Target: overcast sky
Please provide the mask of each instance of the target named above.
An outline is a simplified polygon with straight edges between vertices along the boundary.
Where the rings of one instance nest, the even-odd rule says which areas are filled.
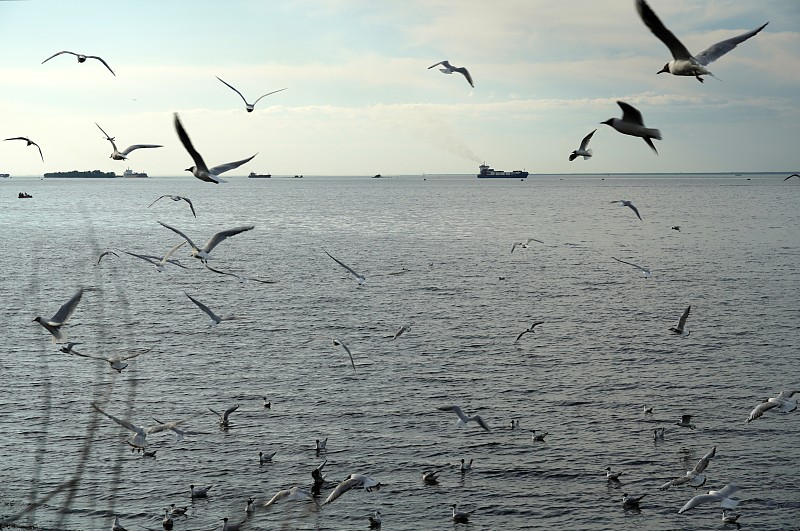
[[[192,162],[173,131],[172,112],[178,112],[195,146],[210,166],[259,154],[255,159],[232,173],[338,175],[472,173],[483,160],[498,169],[550,173],[797,171],[800,134],[800,0],[649,0],[651,7],[692,53],[770,21],[763,31],[708,67],[720,80],[655,74],[671,58],[668,49],[641,23],[632,0],[407,0],[387,3],[368,0],[178,0],[96,1],[31,0],[0,3],[0,137],[28,136],[41,145],[45,160],[21,141],[0,142],[0,173],[36,176],[48,171],[101,169],[121,173],[126,166],[155,175],[180,175]],[[662,130],[657,157],[641,139],[621,135],[599,121],[622,115],[615,101],[623,100],[640,109],[646,125]],[[111,149],[93,123],[98,122],[122,147],[138,143],[164,144],[165,148],[133,151],[128,162],[110,160]],[[97,60],[79,64],[66,54],[40,64],[60,49],[103,56],[118,75],[114,78]],[[476,85],[473,90],[461,75],[444,75],[427,66],[444,59],[469,69]],[[568,154],[595,128],[593,159],[568,162]],[[214,76],[235,85],[250,102],[266,92],[289,87],[264,99],[248,114],[241,99]]]

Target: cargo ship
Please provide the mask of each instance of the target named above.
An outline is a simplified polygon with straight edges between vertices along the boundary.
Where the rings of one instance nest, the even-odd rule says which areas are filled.
[[[515,170],[511,172],[500,171],[489,167],[485,162],[479,166],[480,172],[477,176],[479,178],[519,178],[523,179],[528,177],[529,173],[526,171]]]
[[[249,178],[270,178],[272,177],[271,174],[258,174],[255,172],[251,172],[248,177]]]
[[[147,178],[149,177],[147,173],[143,172],[137,172],[133,171],[129,168],[127,168],[123,173],[122,177],[125,178]]]

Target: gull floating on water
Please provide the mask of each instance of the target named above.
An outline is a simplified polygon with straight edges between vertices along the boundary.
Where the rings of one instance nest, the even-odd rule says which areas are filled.
[[[766,399],[752,410],[746,421],[747,423],[759,418],[767,411],[777,407],[784,413],[788,413],[797,409],[797,400],[792,398],[794,394],[799,392],[798,391],[783,391],[776,397]]]
[[[681,316],[679,320],[678,325],[669,329],[671,331],[677,334],[684,336],[688,336],[690,332],[684,328],[690,311],[691,306],[688,306]]]
[[[164,256],[160,258],[149,255],[143,255],[122,250],[120,251],[129,255],[143,260],[154,265],[155,265],[157,272],[162,272],[166,263],[171,263],[185,269],[188,269],[178,262],[170,259],[173,254],[182,246],[187,242],[185,241],[181,241],[168,250]]]
[[[627,207],[631,208],[640,220],[641,221],[643,220],[642,219],[638,210],[636,207],[631,201],[627,200],[617,200],[615,201],[610,202],[613,203],[618,203],[620,206]]]
[[[186,420],[177,421],[164,424],[159,424],[147,427],[141,426],[136,426],[128,421],[117,417],[108,413],[99,407],[96,403],[92,402],[92,406],[95,410],[104,415],[125,428],[133,432],[133,435],[127,440],[128,444],[132,446],[132,451],[141,451],[145,449],[147,445],[146,436],[149,434],[165,431],[183,423]]]
[[[694,416],[686,414],[682,415],[681,420],[675,423],[676,425],[689,428],[693,430],[695,429],[695,425],[691,423],[691,418]]]
[[[112,75],[117,76],[114,72],[104,59],[98,56],[80,54],[73,52],[64,50],[56,53],[44,60],[41,64],[43,64],[55,57],[62,54],[70,54],[76,56],[78,63],[84,63],[88,59],[95,59],[100,61],[112,74]]]
[[[452,507],[452,520],[457,523],[468,523],[469,517],[476,511],[474,510],[467,512],[461,511],[457,511],[457,504],[452,504],[451,509]]]
[[[248,103],[240,91],[235,88],[234,87],[217,76],[214,76],[220,81],[231,89],[239,95],[246,105],[246,109],[248,113],[253,111],[256,104],[263,98],[267,96],[281,91],[286,90],[286,88],[276,90],[265,94],[261,96],[252,103]]]
[[[222,518],[223,524],[222,531],[240,531],[245,523],[247,522],[247,518],[244,520],[237,523],[231,522],[228,517]]]
[[[239,404],[234,405],[228,408],[222,413],[220,413],[209,407],[208,409],[219,417],[219,422],[221,427],[228,427],[229,423],[228,419],[230,414],[237,410],[239,408]]]
[[[315,449],[318,455],[321,452],[326,451],[327,441],[328,443],[328,438],[326,437],[325,439],[321,441],[318,439],[316,439],[315,444]]]
[[[218,316],[205,305],[192,297],[187,293],[185,293],[190,300],[194,303],[205,313],[209,316],[210,320],[210,326],[215,326],[219,324],[224,321],[236,320],[245,319],[242,317],[235,315]]]
[[[148,204],[148,208],[150,207],[161,199],[167,197],[176,202],[181,200],[187,202],[192,212],[194,217],[197,218],[196,213],[192,203],[190,199],[184,196],[172,195],[166,194],[168,195],[163,195],[158,198],[149,205]]]
[[[372,516],[369,516],[369,527],[372,529],[380,528],[382,524],[381,515],[380,511],[376,510]]]
[[[638,509],[640,505],[640,501],[647,495],[646,493],[638,497],[631,497],[624,493],[622,495],[622,504],[625,509]]]
[[[26,146],[30,146],[32,145],[36,146],[40,154],[40,156],[43,163],[44,161],[42,151],[39,145],[35,142],[26,137],[19,136],[21,137],[17,137],[7,138],[5,139],[6,141],[11,140],[22,140],[26,142]]]
[[[532,441],[537,442],[543,442],[545,441],[545,437],[547,436],[549,432],[547,432],[536,434],[536,430],[531,430],[532,434]]]
[[[229,237],[254,229],[254,225],[236,227],[231,229],[228,229],[214,233],[201,249],[196,245],[182,232],[166,224],[159,221],[162,226],[171,230],[186,240],[192,248],[191,256],[199,259],[204,263],[210,258],[210,254],[213,249],[223,241]]]
[[[653,414],[653,406],[649,407],[645,405],[643,405],[642,408],[644,414]]]
[[[634,263],[628,262],[618,259],[614,257],[610,257],[613,259],[621,263],[632,266],[638,269],[642,272],[643,277],[647,278],[651,276],[651,271],[647,268],[645,268]]]
[[[353,275],[357,279],[359,286],[363,285],[365,283],[366,279],[364,275],[358,273],[354,270],[342,262],[331,255],[323,248],[323,250],[328,256]]]
[[[259,453],[259,457],[260,465],[264,465],[263,464],[272,462],[273,457],[276,455],[277,451],[270,454],[264,454],[264,453],[260,451]]]
[[[116,160],[127,160],[127,155],[136,149],[153,148],[158,148],[163,147],[162,145],[146,144],[137,144],[128,146],[125,150],[119,151],[114,141],[114,138],[109,136],[95,121],[96,126],[101,130],[105,136],[105,139],[111,143],[113,151],[109,158]]]
[[[430,485],[434,485],[438,484],[438,476],[443,469],[442,468],[435,470],[427,470],[422,472],[422,479],[424,483]]]
[[[721,520],[723,524],[735,524],[738,528],[742,527],[738,524],[738,520],[742,514],[735,513],[737,514],[727,514],[723,508]]]
[[[162,520],[162,526],[165,529],[169,530],[173,528],[174,524],[173,520],[170,515],[170,511],[167,507],[165,510],[164,518]]]
[[[584,137],[580,145],[579,149],[575,150],[571,153],[569,157],[569,161],[575,160],[578,156],[582,156],[584,160],[589,159],[593,153],[592,149],[587,149],[588,144],[596,130],[596,129]]]
[[[188,510],[188,506],[186,506],[180,507],[173,503],[174,504],[170,504],[169,509],[171,515],[176,516],[185,516]]]
[[[612,472],[612,470],[610,466],[606,468],[606,476],[607,480],[612,481],[619,481],[619,477],[624,473],[622,472]]]
[[[522,331],[517,337],[515,340],[515,342],[519,340],[524,334],[529,333],[534,333],[534,329],[536,325],[544,324],[544,322],[542,321],[536,321],[527,329]]]
[[[469,462],[467,463],[463,457],[460,461],[460,471],[463,473],[472,469],[474,459],[471,458]]]
[[[676,225],[675,225],[670,228],[673,230],[677,230],[675,231],[681,232],[681,230],[680,226]]]
[[[206,487],[196,487],[195,487],[194,483],[190,485],[191,498],[207,498],[208,492],[214,485],[210,485]]]
[[[438,407],[439,410],[446,411],[452,411],[458,416],[457,427],[464,427],[468,422],[474,421],[486,431],[490,431],[490,428],[480,415],[469,416],[465,415],[459,406],[455,405],[448,406],[444,406]]]
[[[73,297],[59,308],[59,309],[49,320],[43,320],[39,315],[32,320],[42,325],[53,336],[52,341],[55,343],[63,343],[66,339],[66,334],[60,330],[72,314],[80,301],[82,296],[83,289],[79,289]]]
[[[716,445],[711,450],[701,458],[692,470],[687,471],[685,475],[672,480],[659,487],[659,490],[666,490],[673,486],[677,486],[687,483],[693,487],[698,488],[704,485],[707,479],[705,474],[703,474],[709,464],[710,460],[714,458],[716,453]]]
[[[725,509],[731,509],[736,506],[740,502],[729,497],[741,489],[733,484],[729,484],[719,491],[711,490],[706,494],[696,496],[690,499],[678,512],[679,515],[701,504],[711,502],[720,502],[721,507]]]
[[[644,125],[642,115],[638,110],[629,104],[618,100],[617,103],[623,111],[623,115],[621,119],[617,118],[611,118],[600,123],[611,126],[620,133],[632,136],[641,137],[650,147],[657,155],[658,153],[651,139],[662,140],[659,129],[647,128]]]
[[[664,427],[653,428],[653,437],[654,441],[663,440],[666,430]]]
[[[511,253],[513,253],[516,247],[520,247],[521,248],[526,249],[530,247],[530,243],[534,241],[539,243],[544,244],[544,242],[540,240],[531,238],[527,238],[524,242],[514,242],[511,249]]]
[[[245,512],[247,514],[251,514],[255,512],[255,509],[254,504],[255,500],[251,497],[250,496],[246,503]]]
[[[735,48],[740,44],[760,32],[768,23],[763,25],[756,29],[714,44],[694,56],[690,54],[688,50],[661,21],[647,3],[643,0],[636,0],[637,11],[645,25],[668,47],[673,58],[657,74],[665,72],[680,76],[693,76],[703,83],[702,75],[714,75],[704,67],[718,59]]]
[[[142,350],[124,355],[107,357],[90,355],[81,353],[71,348],[69,345],[75,345],[71,342],[68,346],[68,353],[82,357],[104,361],[108,362],[112,369],[116,370],[119,374],[124,369],[128,367],[128,363],[123,363],[124,361],[135,358],[153,349],[152,347],[146,350]]]
[[[450,64],[447,60],[444,60],[432,65],[427,69],[431,69],[437,66],[441,65],[443,68],[438,69],[445,74],[452,74],[456,72],[462,74],[466,79],[470,86],[474,88],[474,84],[471,76],[467,69],[463,67],[455,67]]]
[[[112,525],[111,531],[126,531],[120,522],[120,518],[119,515],[115,515],[114,519],[114,523]]]
[[[339,483],[335,489],[329,495],[322,505],[326,505],[331,503],[336,499],[348,491],[354,488],[364,488],[367,492],[371,492],[372,488],[380,488],[380,482],[363,474],[350,474],[346,479]]]
[[[174,125],[178,135],[184,147],[193,159],[194,165],[185,170],[191,172],[197,178],[203,181],[219,184],[226,182],[218,177],[221,174],[236,168],[252,160],[256,155],[250,157],[239,161],[231,162],[208,168],[201,156],[194,148],[188,135],[184,129],[177,113],[174,113]]]

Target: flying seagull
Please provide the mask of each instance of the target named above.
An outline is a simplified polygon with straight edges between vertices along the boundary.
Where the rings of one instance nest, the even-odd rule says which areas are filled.
[[[701,458],[692,470],[687,471],[685,475],[672,480],[659,487],[659,490],[666,490],[673,486],[677,486],[687,483],[693,487],[698,488],[704,485],[707,479],[705,474],[702,474],[708,466],[711,459],[715,458],[716,450],[716,445],[711,450]]]
[[[210,320],[210,326],[216,326],[223,321],[236,320],[244,319],[241,317],[234,315],[218,316],[206,306],[202,303],[192,297],[187,293],[185,293],[189,299],[193,302],[205,313],[209,316]]]
[[[392,340],[395,340],[405,333],[407,331],[411,329],[411,325],[402,325],[396,332],[392,337]]]
[[[173,427],[169,429],[176,434],[176,439],[178,442],[183,441],[186,435],[204,435],[208,433],[194,431],[184,430],[177,427]],[[152,417],[154,421],[160,424],[167,424],[154,417]],[[182,515],[186,512],[176,513],[175,512],[174,508],[171,512],[171,514]]]
[[[148,208],[150,207],[161,199],[167,197],[176,202],[182,200],[187,202],[195,218],[197,217],[195,210],[192,203],[190,199],[184,196],[172,195],[166,194],[168,195],[163,195],[158,198],[149,205],[148,204]]]
[[[96,59],[100,61],[115,77],[116,75],[111,68],[106,62],[105,60],[98,56],[80,54],[64,50],[66,51],[61,51],[54,54],[43,61],[42,60],[42,64],[59,55],[64,54],[70,54],[76,56],[79,63],[84,63],[88,59]]]
[[[159,221],[160,224],[184,238],[192,248],[192,257],[200,259],[204,264],[210,257],[210,252],[219,244],[227,238],[253,229],[254,225],[236,227],[231,229],[227,229],[216,233],[208,240],[202,248],[197,247],[183,232]]]
[[[447,60],[444,60],[432,65],[427,69],[431,69],[440,65],[444,68],[439,68],[440,72],[447,74],[452,74],[455,72],[462,74],[466,79],[470,86],[474,88],[474,84],[471,76],[467,69],[463,67],[455,67],[450,64]]]
[[[800,174],[794,173],[785,178],[784,181],[786,181],[793,177],[797,177],[800,178]]]
[[[657,155],[658,153],[651,139],[662,140],[659,129],[645,128],[641,113],[635,108],[627,103],[618,100],[617,103],[623,111],[623,115],[621,119],[617,118],[611,118],[601,123],[612,127],[619,132],[627,135],[641,137]]]
[[[336,338],[332,338],[332,342],[334,346],[341,346],[348,354],[351,360],[352,368],[353,366],[354,371],[356,370],[353,357],[351,351],[347,345],[343,342],[340,340]]]
[[[642,272],[643,277],[647,278],[647,277],[651,276],[651,271],[648,269],[638,265],[634,263],[628,262],[618,259],[614,257],[610,257],[613,259],[621,263],[632,266],[638,269]]]
[[[480,415],[468,416],[464,414],[459,406],[455,405],[445,406],[438,407],[439,410],[446,411],[452,411],[458,416],[457,427],[464,427],[469,421],[474,421],[486,431],[490,431],[490,428]]]
[[[596,130],[596,129],[584,137],[580,145],[579,149],[575,150],[571,153],[569,157],[569,161],[573,161],[579,156],[583,156],[584,161],[591,157],[593,153],[592,149],[587,149],[588,144]]]
[[[112,255],[118,257],[119,257],[119,255],[113,251],[109,250],[100,254],[97,261],[96,265],[99,264],[103,257],[107,256],[108,255]]]
[[[186,243],[186,241],[181,241],[170,249],[164,256],[160,258],[148,255],[143,255],[121,250],[120,251],[124,253],[146,261],[156,266],[157,271],[162,272],[166,263],[172,263],[187,270],[186,266],[169,259],[178,249]]]
[[[59,308],[59,309],[49,320],[45,320],[38,316],[33,319],[47,329],[53,337],[52,341],[55,343],[63,343],[66,339],[66,334],[61,331],[61,327],[65,324],[74,311],[82,296],[83,289],[79,289],[73,297]]]
[[[519,334],[515,340],[515,342],[519,340],[524,334],[529,333],[534,333],[534,327],[540,324],[544,324],[544,322],[542,321],[536,321],[527,329],[523,331]]]
[[[188,135],[184,129],[177,113],[174,113],[174,125],[178,135],[183,145],[193,160],[194,165],[184,171],[190,171],[197,178],[203,181],[219,184],[226,182],[218,177],[221,174],[236,168],[250,161],[255,155],[245,159],[233,162],[223,164],[210,168],[207,167],[201,156],[194,148]]]
[[[163,147],[162,145],[146,144],[137,144],[128,146],[125,150],[119,151],[114,141],[116,138],[111,137],[95,122],[96,126],[102,131],[105,136],[105,139],[111,143],[113,151],[109,158],[116,160],[127,160],[127,155],[136,149],[149,148],[158,148]]]
[[[617,203],[621,206],[624,207],[628,207],[634,211],[634,212],[640,220],[641,221],[643,221],[637,208],[631,201],[622,199],[620,200],[613,201],[610,203]]]
[[[132,447],[132,451],[141,451],[145,449],[147,445],[146,436],[150,434],[168,430],[184,422],[184,420],[172,422],[164,424],[159,424],[147,427],[141,426],[136,426],[127,420],[121,419],[108,413],[99,407],[96,403],[92,402],[92,407],[97,411],[134,433],[127,441]]]
[[[240,282],[253,281],[266,284],[272,284],[277,283],[277,281],[271,280],[266,280],[248,277],[245,277],[236,273],[222,271],[209,266],[207,262],[205,264],[205,268],[215,273],[227,276],[231,276],[238,279]]]
[[[308,491],[303,490],[297,486],[291,487],[293,488],[279,490],[272,498],[263,505],[264,507],[268,507],[282,501],[293,501],[307,499],[313,499]]]
[[[637,0],[636,5],[638,13],[644,23],[651,31],[657,37],[668,47],[673,57],[657,74],[665,72],[680,76],[695,76],[700,82],[704,81],[701,75],[714,75],[704,67],[718,59],[735,48],[740,44],[760,32],[768,23],[763,25],[756,29],[714,44],[694,56],[690,54],[688,50],[660,20],[645,0]]]
[[[239,408],[239,404],[234,405],[228,408],[222,413],[220,413],[209,407],[208,409],[219,417],[219,422],[221,427],[228,427],[229,423],[228,419],[230,414],[237,410]]]
[[[32,145],[36,146],[40,154],[40,156],[43,163],[44,161],[42,151],[39,145],[35,142],[26,137],[25,137],[19,136],[21,137],[16,137],[6,138],[5,141],[12,140],[21,140],[25,141],[27,146],[31,146]]]
[[[677,334],[684,336],[688,336],[690,332],[684,328],[690,311],[691,306],[688,306],[681,316],[678,323],[676,327],[671,327],[669,330]]]
[[[676,225],[673,225],[672,227],[671,225],[671,229],[676,231],[681,232],[681,230],[680,226]]]
[[[793,395],[799,391],[783,391],[776,397],[766,399],[752,410],[746,421],[747,423],[759,418],[767,411],[777,407],[784,413],[788,413],[797,409],[797,401],[791,398]]]
[[[530,247],[530,243],[534,241],[543,244],[545,243],[543,241],[531,238],[527,238],[524,242],[514,242],[512,246],[511,253],[513,253],[516,247],[520,247],[521,248],[526,249]]]
[[[141,350],[124,355],[107,357],[105,356],[99,356],[84,354],[77,351],[71,348],[69,348],[67,353],[82,357],[104,361],[108,362],[112,369],[116,370],[119,374],[124,369],[128,367],[128,363],[122,363],[125,361],[136,357],[152,350],[152,347],[146,350]]]
[[[339,483],[325,500],[322,505],[326,505],[331,503],[346,492],[354,488],[364,488],[367,492],[371,492],[372,488],[380,488],[380,482],[363,474],[350,474],[346,479]]]
[[[725,509],[731,509],[738,505],[738,501],[729,497],[741,489],[735,485],[730,484],[718,491],[711,490],[706,494],[696,496],[690,499],[678,512],[679,515],[701,504],[711,502],[720,502],[721,507]]]
[[[270,92],[265,94],[261,96],[252,103],[248,103],[240,91],[235,88],[234,87],[217,76],[215,77],[220,81],[231,89],[238,94],[245,103],[247,112],[252,112],[256,104],[263,98],[267,96],[281,91],[286,90],[286,88],[281,89]]]
[[[354,275],[358,282],[359,286],[363,285],[365,283],[366,279],[364,275],[358,273],[350,267],[345,264],[331,255],[323,248],[323,251],[332,259],[349,272]]]

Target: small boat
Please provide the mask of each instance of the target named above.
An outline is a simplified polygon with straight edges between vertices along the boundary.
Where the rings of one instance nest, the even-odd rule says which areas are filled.
[[[254,172],[251,172],[248,177],[251,178],[270,178],[272,177],[271,174],[258,174]]]
[[[0,178],[10,178],[10,174],[6,173],[0,173]]]

